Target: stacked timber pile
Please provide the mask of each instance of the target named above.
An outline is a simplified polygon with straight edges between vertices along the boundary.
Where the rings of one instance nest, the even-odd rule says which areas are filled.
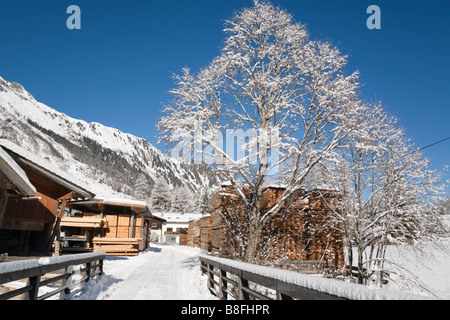
[[[338,197],[332,192],[328,192],[325,190],[315,190],[309,194],[309,203],[308,220],[312,222],[308,226],[308,236],[316,246],[310,246],[311,259],[317,260],[327,258],[335,261],[336,267],[341,268],[344,264],[344,251],[343,234],[341,230],[343,230],[342,224],[337,218],[336,211],[338,211],[339,205]]]
[[[67,217],[63,216],[61,220],[60,225],[62,227],[68,227],[89,228],[89,229],[96,228],[100,228],[107,227],[107,223],[106,219],[101,219],[99,215],[99,217],[86,218],[72,217]]]
[[[188,244],[188,228],[180,228],[179,231],[180,237],[180,241],[179,245],[187,246]]]
[[[206,250],[210,251],[212,246],[211,239],[211,220],[210,216],[207,216],[200,219],[199,218],[200,239],[200,247],[202,250]]]
[[[269,260],[285,260],[297,262],[304,261],[316,261],[322,265],[332,263],[334,267],[342,267],[344,263],[343,246],[343,237],[340,224],[337,222],[334,210],[337,209],[338,201],[336,197],[333,193],[326,190],[316,190],[306,193],[299,193],[276,215],[273,218],[263,233],[264,241],[261,241],[260,252],[266,255]],[[270,199],[268,202],[268,208],[274,205],[282,194],[281,190],[268,190]]]
[[[194,220],[189,223],[189,231],[188,231],[192,236],[192,242],[191,246],[196,248],[200,248],[200,222],[197,218],[196,220]]]
[[[204,217],[190,221],[188,231],[186,237],[186,245],[204,250],[210,251],[212,247],[211,228],[211,219],[209,215]],[[181,245],[181,239],[180,242]]]
[[[211,251],[214,253],[218,253],[224,256],[228,256],[230,252],[226,251],[227,247],[224,242],[225,241],[224,232],[226,225],[221,213],[222,209],[221,201],[219,192],[216,192],[210,200],[210,207],[211,241]]]
[[[87,213],[82,217],[67,217],[65,216],[61,218],[60,227],[62,228],[61,239],[65,245],[63,249],[64,251],[81,252],[93,250],[92,237],[98,235],[101,229],[109,227],[106,219],[101,219],[100,214],[91,213]]]
[[[148,228],[146,228],[147,224],[144,219],[143,215],[137,215],[133,233],[131,233],[132,225],[132,219],[131,215],[127,214],[109,214],[105,216],[108,226],[108,227],[103,229],[102,237],[109,238],[129,238],[130,234],[134,234],[134,238],[140,238],[143,240],[147,239],[148,235]]]
[[[133,233],[131,223],[132,219],[130,214],[107,214],[105,217],[109,227],[102,229],[101,236],[93,239],[94,251],[104,251],[108,255],[137,255],[140,251],[144,250],[148,242],[149,235],[147,225],[142,215],[137,215]],[[133,235],[132,239],[129,235]]]
[[[334,267],[342,267],[344,263],[343,244],[343,237],[340,226],[336,221],[334,211],[339,204],[336,195],[332,192],[325,190],[315,190],[311,192],[300,192],[292,196],[262,231],[258,249],[260,261],[292,261],[298,263],[302,261],[315,261],[319,264],[324,262],[333,261]],[[233,258],[242,257],[242,247],[245,247],[246,239],[246,220],[245,213],[242,203],[236,198],[225,194],[232,194],[232,190],[226,189],[215,194],[210,201],[211,211],[211,222],[212,252]],[[273,187],[267,188],[263,196],[263,208],[262,215],[276,204],[284,192],[284,188]]]
[[[246,217],[244,214],[244,206],[237,198],[226,195],[233,192],[231,188],[225,188],[217,193],[210,199],[211,235],[211,250],[214,254],[218,254],[226,257],[237,258],[241,256],[246,242]]]
[[[85,235],[85,242],[89,244],[89,249],[95,251],[102,251],[109,255],[136,255],[141,251],[147,248],[150,242],[150,229],[149,229],[151,214],[148,207],[144,202],[122,199],[109,198],[110,199],[79,200],[68,202],[67,207],[72,210],[75,210],[74,214],[78,216],[76,223],[85,225],[90,227],[90,231],[85,234],[79,232],[80,228],[74,225],[64,229],[72,234]],[[70,248],[71,242],[74,248],[79,245],[76,241],[82,242],[83,239],[70,239],[64,238],[63,248]],[[63,220],[74,224],[72,217]]]
[[[133,256],[139,254],[139,249],[142,239],[130,238],[102,238],[94,237],[93,240],[94,247],[94,251],[105,252],[109,256]]]
[[[187,246],[194,247],[193,243],[193,239],[194,221],[192,220],[190,221],[189,222],[188,229],[187,242]]]

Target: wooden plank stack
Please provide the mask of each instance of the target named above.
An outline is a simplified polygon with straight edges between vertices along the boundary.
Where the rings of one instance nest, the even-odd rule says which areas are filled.
[[[105,252],[107,256],[131,256],[138,255],[140,250],[139,249],[141,243],[143,239],[139,238],[102,238],[94,237],[93,240],[94,247],[94,251],[98,251]]]
[[[188,228],[180,228],[179,230],[180,240],[179,246],[180,245],[187,246],[188,244]]]
[[[200,248],[200,223],[199,219],[194,220],[190,221],[189,225],[189,229],[188,231],[190,235],[191,239],[192,243],[191,241],[190,246],[197,248]]]
[[[94,218],[90,218],[68,217],[63,217],[61,220],[60,225],[61,227],[65,226],[70,227],[91,228],[99,228],[106,227],[107,223],[106,219]]]
[[[193,241],[193,237],[194,221],[192,220],[190,221],[189,222],[188,229],[187,242],[187,246],[194,247]]]
[[[149,224],[145,219],[143,215],[136,215],[133,238],[130,238],[130,232],[132,228],[132,216],[129,214],[104,214],[101,220],[101,213],[94,213],[84,212],[82,217],[63,217],[61,226],[65,227],[69,227],[73,234],[76,230],[81,235],[89,234],[90,238],[86,242],[81,244],[84,248],[96,251],[104,251],[108,255],[134,255],[143,250],[147,247],[150,241]]]
[[[128,214],[108,214],[104,216],[108,222],[108,228],[103,229],[102,237],[109,238],[128,238],[130,234],[131,220],[131,216]]]
[[[315,190],[311,192],[300,192],[291,197],[277,215],[275,215],[263,230],[259,241],[258,260],[324,261],[333,261],[335,267],[342,267],[344,263],[343,244],[343,234],[339,231],[341,226],[336,222],[334,210],[336,210],[339,203],[337,196],[332,192],[325,190]],[[210,201],[211,217],[211,251],[222,256],[237,257],[242,256],[242,247],[245,243],[246,239],[245,221],[246,217],[242,203],[234,197],[224,195],[224,193],[234,193],[229,188],[215,194]],[[263,209],[261,215],[268,211],[282,196],[284,189],[280,188],[268,188],[263,196]]]
[[[344,261],[343,250],[343,234],[339,232],[340,226],[335,218],[335,214],[332,209],[336,209],[338,203],[336,197],[329,192],[317,190],[313,192],[299,195],[297,199],[275,216],[264,233],[266,240],[264,243],[268,246],[268,250],[261,250],[267,254],[271,260],[280,260],[287,259],[293,261],[335,261],[335,266],[339,267],[343,265]]]
[[[230,188],[225,188],[214,195],[210,202],[212,233],[212,252],[224,256],[228,256],[232,258],[238,258],[241,256],[245,246],[247,235],[248,216],[244,215],[245,211],[243,203],[235,197],[230,196],[227,194],[233,194],[233,190]],[[247,200],[251,201],[250,196],[247,195]]]
[[[198,220],[199,222],[200,235],[199,239],[200,241],[200,249],[210,251],[212,246],[211,231],[211,219],[209,215]]]
[[[211,250],[212,246],[211,231],[211,219],[209,215],[204,217],[190,221],[186,236],[186,245],[193,247],[200,248],[203,250]],[[181,245],[181,239],[180,242]]]
[[[229,255],[228,254],[227,247],[224,242],[225,240],[224,231],[226,226],[225,221],[222,217],[222,204],[220,195],[219,191],[212,196],[210,200],[210,207],[211,241],[211,252],[215,253],[219,253],[225,256]]]

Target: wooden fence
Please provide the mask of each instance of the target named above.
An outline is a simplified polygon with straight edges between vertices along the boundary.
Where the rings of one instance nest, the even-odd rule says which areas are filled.
[[[224,259],[220,262],[204,256],[200,256],[201,267],[201,271],[208,274],[208,289],[222,300],[229,300],[229,298],[236,300],[249,300],[253,299],[262,300],[290,300],[294,299],[309,300],[345,300],[347,299],[313,290],[283,281],[248,271],[229,264],[223,263]],[[271,295],[267,289],[272,289]],[[253,282],[253,286],[248,284]]]
[[[320,300],[371,300],[375,299],[384,300],[416,300],[428,299],[427,297],[396,291],[384,289],[375,289],[353,283],[349,283],[333,279],[321,278],[290,271],[250,264],[222,258],[200,255],[200,271],[208,275],[207,285],[210,291],[222,300]]]
[[[74,295],[82,290],[82,285],[86,284],[89,280],[102,274],[103,270],[103,261],[105,257],[105,252],[97,252],[54,257],[8,262],[0,264],[0,288],[4,284],[16,281],[26,282],[25,286],[0,294],[0,300],[5,300],[13,298],[17,298],[32,300],[44,300],[58,294],[62,297],[66,295]],[[39,295],[39,289],[44,287],[48,288],[49,292]]]

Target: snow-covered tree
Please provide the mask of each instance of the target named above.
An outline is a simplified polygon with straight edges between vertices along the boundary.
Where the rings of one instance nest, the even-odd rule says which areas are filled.
[[[210,212],[210,208],[209,203],[210,195],[209,188],[205,186],[204,186],[200,189],[198,197],[197,198],[197,203],[196,207],[198,212],[202,213],[203,215],[211,213]]]
[[[186,67],[181,75],[175,76],[177,87],[171,91],[174,96],[174,101],[165,107],[164,116],[158,123],[162,141],[174,144],[187,141],[200,148],[201,154],[194,154],[194,159],[213,160],[213,164],[222,178],[233,186],[235,195],[241,202],[246,215],[246,240],[244,260],[252,263],[255,259],[259,236],[264,227],[290,197],[304,186],[306,177],[319,162],[326,164],[342,141],[358,129],[365,106],[358,100],[358,72],[345,76],[346,57],[328,42],[310,40],[304,26],[295,22],[290,14],[266,2],[254,1],[254,5],[237,13],[226,25],[225,31],[227,35],[221,54],[212,61],[210,65],[193,75]],[[261,201],[265,180],[277,173],[286,182],[286,189],[279,202],[261,216]],[[238,136],[238,158],[227,153],[220,138],[230,134],[230,130],[252,133],[247,137]],[[249,199],[246,194],[252,195]]]
[[[192,192],[185,186],[184,185],[179,187],[174,188],[173,192],[172,193],[172,200],[171,211],[178,212],[191,212],[196,210],[193,210],[194,205],[193,196]]]
[[[450,196],[448,197],[443,199],[438,202],[438,209],[440,214],[443,215],[450,215]]]
[[[171,188],[167,182],[163,177],[159,177],[156,181],[153,189],[151,198],[152,210],[158,212],[166,212],[170,210],[171,206],[172,196],[172,192]]]
[[[375,278],[380,283],[387,274],[393,271],[393,262],[385,259],[386,247],[391,244],[414,244],[424,241],[436,241],[442,231],[436,208],[433,204],[441,194],[442,188],[439,184],[440,174],[429,169],[429,162],[398,125],[396,119],[385,112],[380,104],[371,108],[365,119],[365,130],[358,135],[346,140],[346,144],[341,146],[341,156],[330,176],[335,178],[335,187],[341,191],[342,205],[339,215],[343,224],[347,242],[350,264],[356,258],[358,269],[358,283],[366,283],[368,278]],[[353,257],[352,244],[356,244],[356,257]]]
[[[134,187],[134,196],[138,199],[142,201],[149,201],[151,198],[151,190],[149,181],[145,174],[141,173],[140,173],[137,178]]]

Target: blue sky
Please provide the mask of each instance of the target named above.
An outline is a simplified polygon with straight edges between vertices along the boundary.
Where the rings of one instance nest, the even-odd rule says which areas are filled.
[[[171,98],[168,92],[174,85],[171,76],[185,66],[195,70],[207,65],[219,52],[224,37],[223,30],[224,21],[231,18],[234,12],[252,5],[252,0],[120,0],[52,0],[48,1],[0,0],[0,76],[6,80],[19,82],[39,101],[72,117],[90,122],[97,122],[146,139],[157,147],[155,126],[163,106]],[[390,112],[397,117],[418,146],[425,146],[450,136],[450,1],[444,0],[318,0],[314,1],[290,0],[275,0],[271,2],[290,12],[298,22],[306,25],[312,38],[330,41],[350,56],[348,71],[360,70],[364,96],[368,101],[381,100]],[[438,170],[450,162],[450,139],[424,151]],[[367,7],[374,4],[381,8],[381,30],[370,30],[366,27]],[[70,30],[66,27],[67,7],[73,4],[81,8],[81,30]]]

